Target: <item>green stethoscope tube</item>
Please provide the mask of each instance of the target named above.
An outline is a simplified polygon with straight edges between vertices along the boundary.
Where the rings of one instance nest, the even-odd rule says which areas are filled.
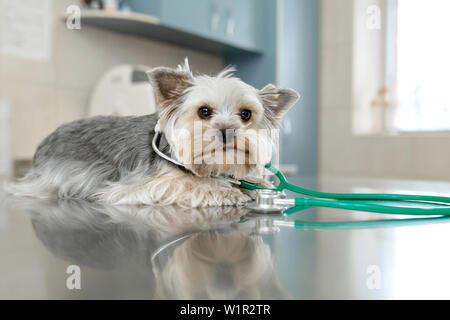
[[[327,207],[341,209],[389,214],[416,215],[450,215],[450,197],[438,196],[395,194],[377,194],[355,193],[333,193],[321,192],[303,188],[289,183],[282,173],[269,163],[265,167],[279,178],[279,185],[275,188],[265,188],[244,180],[240,181],[240,187],[251,190],[262,189],[267,189],[277,191],[289,190],[295,193],[306,195],[313,198],[303,198],[299,197],[295,198],[295,206],[320,207]],[[412,207],[396,205],[387,205],[375,203],[370,203],[370,201],[393,201],[399,204],[419,204],[428,205],[428,207]]]
[[[450,206],[444,207],[432,207],[426,208],[408,207],[388,205],[383,205],[370,203],[363,200],[330,200],[307,198],[295,198],[295,206],[324,207],[350,210],[371,212],[389,214],[416,215],[450,215]],[[371,198],[366,200],[372,200]]]
[[[345,230],[366,229],[389,228],[407,227],[414,226],[419,226],[427,224],[446,223],[450,223],[450,217],[446,216],[442,217],[415,218],[409,219],[372,220],[368,221],[353,221],[331,222],[325,222],[303,221],[297,220],[293,221],[292,225],[295,229],[308,230]]]

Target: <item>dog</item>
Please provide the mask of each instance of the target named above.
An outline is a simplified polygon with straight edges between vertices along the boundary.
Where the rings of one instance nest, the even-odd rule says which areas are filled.
[[[263,186],[266,182],[261,178],[265,166],[273,156],[275,139],[272,133],[279,128],[283,115],[298,101],[299,95],[294,89],[282,89],[270,84],[259,90],[245,83],[235,76],[235,68],[227,67],[215,76],[192,74],[187,60],[177,68],[157,67],[147,73],[155,94],[158,110],[156,114],[141,116],[98,116],[74,121],[60,126],[40,143],[34,156],[32,168],[23,178],[6,186],[6,190],[15,195],[43,198],[74,198],[120,205],[178,205],[184,207],[196,207],[240,205],[252,200],[252,195],[228,182],[224,177],[257,179]],[[160,135],[158,148],[167,156],[182,164],[178,166],[160,155],[151,147],[155,134]]]

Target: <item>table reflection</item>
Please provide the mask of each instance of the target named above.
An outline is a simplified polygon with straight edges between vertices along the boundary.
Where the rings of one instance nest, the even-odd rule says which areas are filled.
[[[74,264],[102,270],[115,269],[139,271],[140,275],[146,275],[149,282],[149,298],[206,299],[271,299],[287,298],[275,273],[270,248],[254,231],[255,221],[242,222],[241,217],[247,213],[246,209],[237,207],[188,209],[173,206],[157,207],[107,206],[79,200],[35,200],[22,198],[15,201],[15,207],[19,206],[31,213],[32,226],[37,237],[51,253]]]
[[[17,291],[16,297],[27,296],[28,289],[39,288],[31,297],[43,297],[47,291],[53,298],[88,299],[96,298],[191,299],[241,299],[362,298],[377,299],[411,297],[422,297],[434,292],[436,297],[446,297],[450,280],[445,271],[449,261],[446,247],[450,217],[408,217],[315,208],[296,208],[297,213],[287,216],[279,214],[261,215],[244,208],[232,207],[189,209],[174,206],[158,207],[110,206],[78,200],[40,200],[24,198],[8,198],[6,208],[4,201],[2,211],[10,237],[15,233],[22,233],[15,240],[26,238],[28,246],[38,250],[32,254],[23,250],[23,244],[11,242],[0,249],[5,263],[2,274]],[[67,276],[66,267],[73,264],[81,267],[83,281],[81,290],[67,290],[65,283]],[[369,280],[374,270],[380,273],[379,287],[371,285]],[[14,276],[14,267],[33,278],[33,282]],[[36,247],[33,232],[42,245]],[[28,263],[19,262],[16,257],[27,258]],[[14,221],[21,214],[24,219]]]

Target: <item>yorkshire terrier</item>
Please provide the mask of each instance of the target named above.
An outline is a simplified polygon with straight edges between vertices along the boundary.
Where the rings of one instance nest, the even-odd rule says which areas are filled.
[[[227,176],[236,179],[261,179],[265,164],[273,157],[275,140],[273,132],[279,127],[282,117],[299,98],[299,94],[291,89],[281,89],[270,84],[259,90],[234,77],[234,68],[226,68],[215,76],[192,74],[187,61],[177,69],[158,67],[149,71],[148,76],[153,87],[158,108],[157,114],[142,116],[98,116],[74,121],[60,126],[39,145],[33,159],[33,166],[23,179],[6,186],[10,193],[23,196],[73,198],[78,198],[114,204],[153,205],[164,205],[175,204],[186,207],[241,205],[251,200],[251,195],[222,178]],[[160,155],[151,147],[155,132],[160,132],[159,148],[164,154],[182,164],[178,166]]]

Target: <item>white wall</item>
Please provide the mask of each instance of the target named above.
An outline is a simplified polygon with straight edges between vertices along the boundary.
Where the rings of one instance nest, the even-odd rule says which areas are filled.
[[[176,66],[188,55],[193,71],[212,73],[221,69],[224,63],[223,58],[161,42],[115,33],[105,30],[83,25],[81,30],[68,30],[62,17],[69,5],[82,2],[71,0],[51,0],[52,20],[51,59],[47,62],[37,62],[0,53],[0,98],[8,100],[11,111],[11,139],[12,155],[14,159],[31,159],[39,142],[59,125],[65,122],[80,118],[84,116],[91,89],[103,73],[111,66],[122,63],[155,66]]]
[[[354,103],[354,89],[353,68],[355,44],[353,40],[355,15],[366,15],[365,8],[360,6],[353,6],[353,0],[321,0],[320,90],[319,95],[320,104],[319,127],[319,173],[323,176],[386,177],[395,178],[450,180],[450,133],[436,133],[393,135],[384,134],[358,135],[354,134],[353,123],[354,108],[359,108]]]
[[[10,139],[9,135],[10,131],[9,120],[10,122],[9,111],[9,106],[5,100],[0,100],[0,176],[9,176],[11,173],[11,168],[10,145]]]

